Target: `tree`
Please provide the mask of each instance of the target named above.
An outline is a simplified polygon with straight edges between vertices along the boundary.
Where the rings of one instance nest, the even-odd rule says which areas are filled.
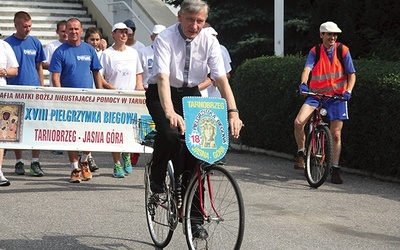
[[[297,54],[306,55],[311,47],[321,42],[319,35],[319,25],[326,21],[335,21],[343,31],[338,40],[344,43],[350,47],[353,58],[374,58],[395,61],[400,59],[400,49],[397,45],[400,39],[400,1],[394,0],[363,0],[357,1],[339,0],[335,1],[327,0],[303,0],[291,1],[285,0],[285,33],[284,50],[287,55],[293,55]],[[261,56],[274,54],[274,0],[261,1],[257,0],[208,0],[210,8],[208,21],[217,31],[219,41],[226,46],[231,53],[233,72],[244,60]],[[168,3],[177,6],[181,4],[182,0],[164,0]]]

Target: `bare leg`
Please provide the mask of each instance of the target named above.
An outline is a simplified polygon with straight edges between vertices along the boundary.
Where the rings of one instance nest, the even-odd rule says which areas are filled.
[[[343,121],[339,120],[334,120],[330,122],[330,130],[332,135],[333,143],[333,163],[339,163],[340,156],[341,150],[341,132],[343,125]]]
[[[114,163],[120,163],[120,152],[112,152],[112,154],[111,152]]]
[[[32,158],[39,158],[40,156],[40,152],[42,151],[38,150],[32,150],[31,154],[32,152]]]
[[[14,150],[15,156],[15,158],[18,159],[22,159],[23,157],[23,151],[20,149],[16,149]]]
[[[78,157],[79,159],[78,152],[79,151],[68,151],[68,155],[70,163],[77,162],[78,162]]]
[[[304,127],[306,123],[309,119],[312,113],[315,109],[315,107],[313,107],[307,104],[303,104],[295,120],[294,121],[294,134],[296,141],[298,149],[299,150],[304,149],[305,145],[305,138]]]

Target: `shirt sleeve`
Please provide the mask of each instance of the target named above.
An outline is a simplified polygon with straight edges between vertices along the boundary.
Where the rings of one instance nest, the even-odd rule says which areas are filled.
[[[43,46],[39,40],[36,41],[37,50],[37,54],[35,60],[36,63],[40,63],[46,60],[46,56],[44,52]]]
[[[44,61],[45,62],[50,63],[51,59],[50,53],[51,53],[52,48],[52,44],[48,44],[44,49],[44,53],[46,58]]]
[[[212,79],[217,79],[215,78],[220,77],[226,74],[223,57],[222,56],[220,44],[216,38],[213,38],[210,51],[210,56],[208,60],[208,65],[210,69],[210,75]]]
[[[91,71],[98,71],[102,69],[102,66],[99,59],[97,54],[95,50],[92,46],[88,45],[91,47],[90,49],[92,56],[91,67]]]
[[[315,63],[316,55],[314,51],[312,50],[310,50],[305,64],[305,67],[309,67],[309,68],[313,69]]]
[[[354,67],[352,58],[350,53],[350,49],[343,58],[343,62],[345,69],[345,73],[348,74],[352,74],[356,72],[355,68]]]
[[[14,67],[19,67],[18,61],[14,52],[11,46],[6,42],[2,42],[5,48],[5,52],[7,59],[7,68]]]
[[[138,52],[134,53],[136,54],[136,74],[140,74],[143,73],[143,67],[141,63],[140,56],[139,58],[139,54]]]
[[[170,75],[170,67],[171,53],[171,49],[167,42],[158,35],[154,41],[153,47],[154,51],[153,76],[160,73],[164,73],[168,75]]]
[[[61,46],[55,50],[51,59],[49,66],[48,71],[57,73],[61,73],[62,62],[61,57],[62,50],[60,48]]]
[[[226,73],[229,73],[232,69],[230,63],[231,63],[231,59],[228,51],[226,48],[221,46],[221,50],[224,62],[224,65]]]

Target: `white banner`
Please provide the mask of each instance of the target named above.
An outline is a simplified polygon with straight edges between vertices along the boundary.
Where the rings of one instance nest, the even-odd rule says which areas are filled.
[[[85,151],[152,153],[151,149],[140,144],[137,139],[139,133],[138,128],[138,118],[150,119],[146,105],[145,92],[141,91],[129,91],[63,88],[43,87],[13,86],[1,86],[0,91],[0,147],[8,149],[70,150]]]

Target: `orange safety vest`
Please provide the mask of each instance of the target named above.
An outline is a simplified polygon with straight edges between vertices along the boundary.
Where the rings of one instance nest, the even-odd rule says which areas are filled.
[[[318,93],[323,93],[328,95],[343,94],[347,89],[347,76],[344,71],[344,68],[341,63],[337,56],[336,50],[339,43],[335,43],[334,48],[332,63],[330,61],[322,44],[320,46],[320,57],[319,61],[315,64],[311,74],[311,79],[309,85],[310,91]],[[348,47],[343,45],[343,55],[346,55],[348,51]],[[315,47],[312,48],[315,54]]]

